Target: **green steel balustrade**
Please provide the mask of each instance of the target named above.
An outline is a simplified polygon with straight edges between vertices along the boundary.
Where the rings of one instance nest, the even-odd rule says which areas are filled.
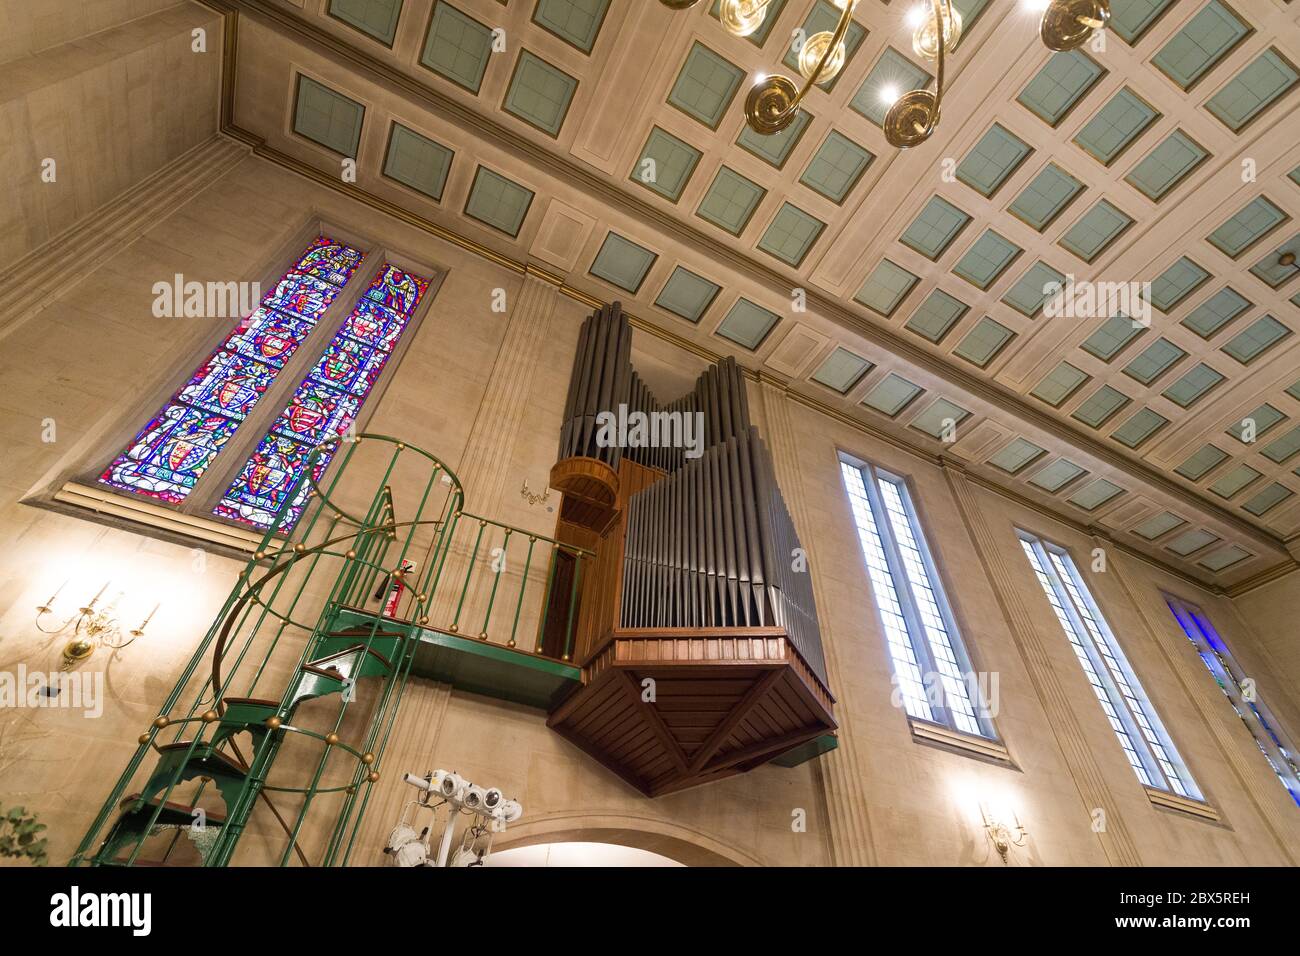
[[[546,709],[580,682],[580,671],[570,660],[580,580],[591,553],[537,534],[464,512],[464,492],[455,474],[433,455],[390,436],[367,434],[320,447],[246,566],[82,840],[70,864],[125,866],[166,861],[184,831],[189,833],[204,866],[229,865],[254,813],[263,809],[286,838],[278,864],[348,865],[411,676],[447,681],[458,687]],[[269,781],[271,770],[288,740],[314,743],[320,751],[293,787]],[[323,732],[295,722],[300,706],[326,700],[336,709]],[[543,639],[555,599],[564,628],[559,658],[543,656]],[[576,562],[568,594],[551,595],[561,552]],[[150,837],[175,831],[162,860],[140,858]],[[324,487],[314,475],[319,458],[347,447]],[[290,535],[276,534],[294,502],[302,504],[302,516]],[[196,811],[200,797],[214,791],[225,811]],[[383,611],[397,581],[404,590],[391,615]],[[408,513],[402,515],[393,487],[413,496]],[[344,723],[353,707],[361,707],[362,727]],[[256,696],[267,684],[278,687],[274,697]],[[194,792],[181,798],[177,789],[193,785]],[[275,802],[281,794],[293,811]]]

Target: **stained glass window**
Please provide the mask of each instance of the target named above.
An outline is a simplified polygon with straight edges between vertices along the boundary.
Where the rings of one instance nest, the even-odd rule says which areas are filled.
[[[1201,796],[1113,634],[1067,551],[1024,532],[1019,532],[1020,542],[1036,578],[1066,636],[1103,711],[1140,783],[1195,799]]]
[[[363,253],[323,235],[316,238],[250,316],[246,316],[100,476],[99,481],[120,490],[174,504],[183,503],[209,466],[273,383],[286,362],[308,336],[318,320],[354,274]]]
[[[1166,595],[1167,604],[1219,687],[1251,734],[1271,768],[1296,803],[1300,806],[1300,754],[1283,733],[1275,717],[1257,694],[1253,681],[1248,679],[1200,607]]]
[[[430,282],[386,263],[321,355],[212,513],[263,529],[270,526],[303,475],[311,466],[310,482],[319,481],[334,452],[323,449],[314,459],[310,455],[318,446],[347,433],[414,314]],[[310,486],[304,482],[282,518],[277,530],[290,531],[299,518]]]

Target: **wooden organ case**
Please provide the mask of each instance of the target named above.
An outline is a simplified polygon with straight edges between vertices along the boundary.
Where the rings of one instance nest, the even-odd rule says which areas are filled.
[[[562,493],[557,539],[596,553],[578,583],[573,659],[582,666],[583,684],[552,711],[547,724],[646,795],[657,796],[749,770],[836,729],[809,572],[773,472],[771,457],[751,424],[742,373],[732,358],[707,369],[687,395],[661,406],[631,366],[631,328],[617,303],[593,314],[581,329],[551,486]],[[574,586],[570,578],[553,585],[567,595]],[[610,423],[634,423],[620,436]],[[702,419],[703,436],[687,430]]]

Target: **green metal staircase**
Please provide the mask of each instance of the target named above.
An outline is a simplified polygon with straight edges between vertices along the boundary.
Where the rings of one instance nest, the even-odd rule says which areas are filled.
[[[570,634],[558,659],[542,655],[541,636],[559,553],[581,562],[591,554],[525,531],[463,513],[463,491],[456,476],[434,456],[389,436],[365,435],[317,449],[298,488],[284,499],[279,516],[253,556],[88,830],[69,864],[107,866],[169,865],[181,835],[189,835],[203,866],[230,865],[251,822],[284,836],[279,865],[347,865],[412,673],[544,708],[581,680],[570,660]],[[318,748],[290,762],[298,777],[291,786],[272,779],[288,743]],[[326,488],[313,480],[317,458],[342,452]],[[396,580],[406,589],[392,616],[381,611]],[[415,502],[408,514],[399,514],[391,492],[397,486]],[[303,512],[291,534],[275,533],[296,504]],[[535,652],[518,648],[522,634],[534,634]],[[280,693],[270,697],[258,688],[275,684]]]

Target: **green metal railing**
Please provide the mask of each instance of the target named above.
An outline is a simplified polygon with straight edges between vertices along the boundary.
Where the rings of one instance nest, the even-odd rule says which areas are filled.
[[[134,865],[159,823],[177,789],[194,785],[186,810],[215,784],[227,814],[201,852],[204,865],[227,865],[254,811],[264,807],[287,838],[278,863],[347,864],[397,718],[422,633],[436,629],[506,645],[522,654],[543,654],[549,622],[562,621],[556,657],[570,658],[581,577],[592,554],[541,535],[463,512],[464,494],[458,478],[437,457],[390,436],[368,434],[315,450],[306,470],[253,555],[121,774],[69,863]],[[298,787],[267,782],[277,756],[289,738],[321,745]],[[327,698],[335,709],[325,731],[313,730],[294,722],[300,704]],[[572,582],[555,619],[553,587],[561,555],[572,567]],[[349,709],[364,702],[364,727],[350,744],[342,739]],[[320,457],[343,450],[324,487],[311,478]],[[152,754],[158,757],[144,790],[133,799],[125,799]],[[303,509],[297,526],[283,538],[275,533],[295,504]],[[405,593],[391,617],[382,613],[392,589],[399,581]],[[271,794],[291,795],[299,801],[294,813],[285,814]],[[252,751],[245,756],[235,738],[247,733]],[[276,698],[254,696],[267,685],[279,688]],[[322,798],[334,797],[338,806],[321,812]]]

